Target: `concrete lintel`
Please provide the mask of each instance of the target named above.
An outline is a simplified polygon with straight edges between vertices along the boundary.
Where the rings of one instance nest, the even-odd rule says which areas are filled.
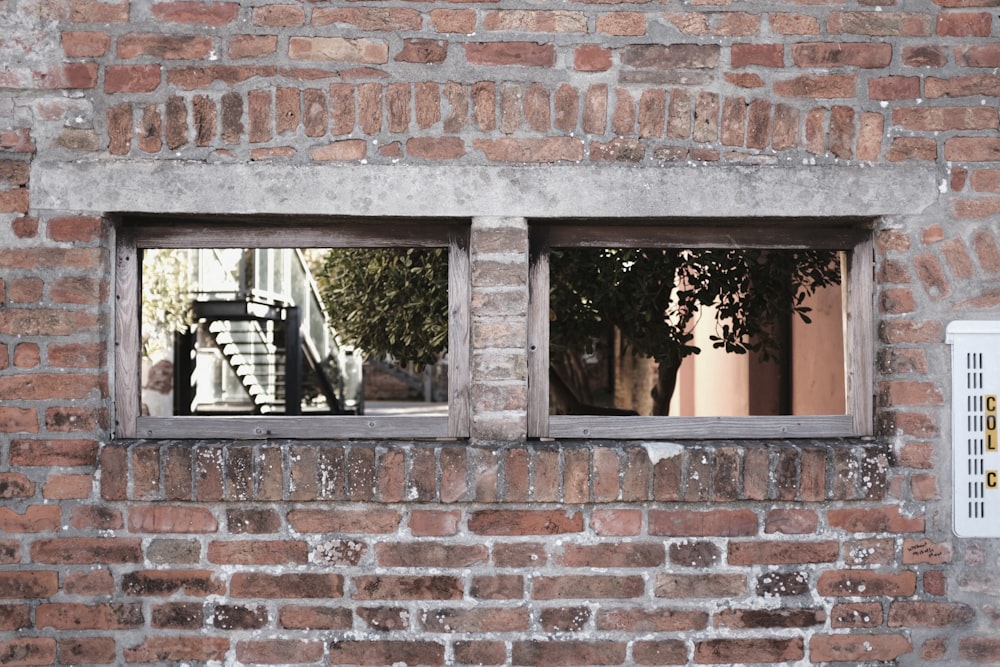
[[[198,214],[259,214],[434,217],[519,216],[530,218],[696,217],[837,217],[918,214],[938,200],[937,173],[931,169],[907,166],[745,166],[712,164],[656,167],[629,167],[596,165],[548,166],[294,165],[271,163],[206,163],[126,160],[122,161],[33,162],[31,174],[31,205],[33,210]]]

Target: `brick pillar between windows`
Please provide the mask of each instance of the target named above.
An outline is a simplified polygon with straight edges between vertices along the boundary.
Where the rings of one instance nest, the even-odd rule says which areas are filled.
[[[472,293],[471,318],[472,348],[472,439],[485,441],[525,440],[527,419],[527,329],[526,320],[528,305],[528,231],[526,219],[511,217],[478,217],[473,219],[471,231],[471,259]]]

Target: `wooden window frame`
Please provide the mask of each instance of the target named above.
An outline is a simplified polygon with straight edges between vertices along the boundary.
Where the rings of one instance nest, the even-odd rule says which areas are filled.
[[[117,438],[225,439],[266,439],[273,438],[328,439],[362,438],[453,439],[470,437],[471,279],[469,243],[470,221],[416,219],[396,220],[381,218],[376,222],[317,218],[261,216],[233,218],[225,217],[147,216],[122,216],[116,223],[115,312],[115,413]],[[141,335],[140,328],[141,251],[148,249],[174,249],[200,247],[228,248],[309,247],[443,247],[449,249],[449,404],[448,417],[388,416],[199,416],[153,417],[141,416],[140,365]]]
[[[858,437],[873,434],[874,379],[874,249],[872,233],[876,220],[855,218],[801,218],[797,219],[726,219],[614,221],[587,222],[538,220],[530,222],[528,433],[529,438],[576,439],[670,439],[749,438],[760,439]],[[742,248],[835,250],[846,252],[844,312],[846,413],[842,415],[714,417],[586,416],[549,415],[549,249],[578,247]]]

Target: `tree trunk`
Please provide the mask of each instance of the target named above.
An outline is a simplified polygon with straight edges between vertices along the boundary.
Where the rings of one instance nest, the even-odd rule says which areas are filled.
[[[657,368],[657,381],[651,393],[653,401],[653,415],[660,416],[669,415],[670,402],[676,387],[677,377],[680,366],[680,360],[671,359],[660,362]]]

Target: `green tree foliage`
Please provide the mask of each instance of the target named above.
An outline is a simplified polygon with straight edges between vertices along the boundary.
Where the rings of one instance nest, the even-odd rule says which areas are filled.
[[[172,345],[174,332],[186,329],[191,323],[190,293],[192,288],[190,272],[190,250],[148,249],[143,251],[141,324],[143,356],[153,362],[166,354]]]
[[[369,356],[393,359],[402,364],[411,362],[419,366],[434,364],[446,350],[448,335],[448,281],[447,248],[392,248],[360,249],[330,249],[317,276],[318,286],[333,327],[344,342],[358,346]]]
[[[716,330],[712,344],[731,353],[755,352],[767,360],[776,350],[779,341],[772,335],[775,325],[794,314],[809,322],[805,299],[818,288],[839,282],[839,261],[835,252],[794,250],[569,249],[551,251],[551,355],[588,353],[616,327],[633,354],[654,359],[659,365],[657,414],[665,414],[679,365],[684,357],[701,352],[693,343],[692,329],[706,306],[715,306]],[[391,356],[401,361],[432,363],[444,349],[447,341],[447,264],[445,250],[340,249],[329,252],[318,285],[340,336],[376,356]]]

